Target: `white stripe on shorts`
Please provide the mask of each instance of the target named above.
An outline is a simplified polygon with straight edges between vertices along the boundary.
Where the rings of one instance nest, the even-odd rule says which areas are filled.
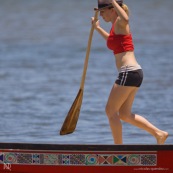
[[[126,72],[125,73],[123,85],[124,86],[126,82],[128,74],[128,71]]]

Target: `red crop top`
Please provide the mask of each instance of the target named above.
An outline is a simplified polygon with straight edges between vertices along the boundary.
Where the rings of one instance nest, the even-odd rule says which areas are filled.
[[[113,25],[110,31],[110,34],[107,40],[107,47],[113,51],[114,53],[115,54],[116,54],[128,51],[133,51],[134,49],[133,41],[132,39],[132,35],[130,34],[126,35],[116,34],[114,32],[114,25]]]

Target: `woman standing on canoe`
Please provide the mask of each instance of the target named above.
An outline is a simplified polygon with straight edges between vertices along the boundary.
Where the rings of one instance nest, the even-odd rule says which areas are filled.
[[[145,130],[155,137],[157,141],[157,144],[163,144],[168,136],[168,133],[157,128],[140,115],[135,114],[131,113],[132,105],[136,94],[142,82],[143,78],[143,73],[141,67],[136,60],[134,53],[134,47],[129,25],[129,18],[128,9],[127,5],[123,4],[122,0],[117,1],[113,0],[98,0],[98,9],[94,9],[100,11],[100,15],[105,22],[112,22],[112,27],[109,34],[100,26],[99,20],[95,21],[92,17],[92,23],[95,29],[107,42],[107,47],[114,52],[116,62],[116,66],[119,72],[119,75],[114,84],[109,96],[106,107],[106,113],[108,117],[110,126],[114,140],[115,144],[123,144],[122,135],[122,127],[121,120],[122,120],[140,128]]]

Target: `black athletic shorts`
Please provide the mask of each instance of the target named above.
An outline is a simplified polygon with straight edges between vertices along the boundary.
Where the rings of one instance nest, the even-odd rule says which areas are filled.
[[[140,87],[141,83],[142,85],[143,77],[143,72],[141,68],[139,69],[134,70],[130,70],[129,66],[126,66],[124,70],[124,67],[123,70],[121,70],[117,79],[116,79],[115,83],[122,86],[127,86]],[[133,67],[132,69],[134,69]]]

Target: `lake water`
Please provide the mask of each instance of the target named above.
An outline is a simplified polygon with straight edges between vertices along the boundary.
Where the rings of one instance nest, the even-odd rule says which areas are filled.
[[[111,88],[118,74],[115,68],[115,62],[113,54],[107,49],[104,41],[97,32],[94,33],[86,80],[82,107],[76,131],[72,134],[65,136],[60,136],[59,131],[70,107],[78,92],[82,73],[90,27],[90,19],[94,13],[93,8],[97,6],[97,1],[89,0],[85,1],[77,0],[65,0],[61,1],[53,0],[1,0],[0,3],[0,104],[0,142],[26,142],[33,143],[74,144],[113,144],[113,140],[111,134],[107,118],[105,114],[105,105]],[[173,140],[173,58],[173,31],[172,26],[173,22],[171,18],[173,6],[173,1],[149,0],[141,1],[132,0],[127,2],[130,9],[131,25],[131,30],[133,34],[135,45],[135,53],[138,61],[142,67],[144,72],[144,81],[136,97],[132,111],[142,115],[159,128],[169,132],[170,135],[165,144],[172,144]],[[155,139],[146,132],[123,122],[123,132],[124,144],[156,144]],[[105,24],[101,19],[101,24],[108,32],[111,25]]]

